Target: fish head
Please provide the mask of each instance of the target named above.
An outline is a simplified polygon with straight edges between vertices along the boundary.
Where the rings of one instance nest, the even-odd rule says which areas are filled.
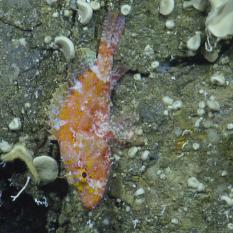
[[[95,208],[102,198],[105,192],[107,182],[108,178],[108,170],[106,167],[105,171],[99,171],[95,169],[93,167],[90,169],[82,167],[78,167],[80,168],[77,168],[75,178],[76,182],[74,184],[75,187],[78,191],[80,195],[81,200],[83,204],[87,209],[91,209]]]
[[[96,207],[103,197],[105,192],[110,170],[110,149],[107,143],[104,139],[96,137],[92,135],[85,136],[78,134],[80,135],[76,135],[74,142],[70,143],[60,143],[60,151],[63,156],[63,162],[68,173],[67,178],[68,178],[68,182],[74,186],[78,192],[82,203],[88,209],[92,209]]]

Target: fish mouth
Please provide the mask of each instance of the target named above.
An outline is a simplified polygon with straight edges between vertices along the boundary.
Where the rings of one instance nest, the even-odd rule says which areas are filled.
[[[83,192],[80,195],[80,197],[84,207],[90,210],[96,208],[96,207],[100,202],[101,201],[103,196],[105,192],[105,189],[101,188],[101,189],[94,190],[94,192],[87,191],[86,189],[86,192],[84,188]]]

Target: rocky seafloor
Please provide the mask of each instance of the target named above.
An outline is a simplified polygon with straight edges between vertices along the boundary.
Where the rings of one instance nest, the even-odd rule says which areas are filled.
[[[166,16],[159,12],[160,0],[100,1],[100,9],[94,11],[92,18],[85,26],[78,19],[78,14],[73,5],[75,1],[55,0],[0,0],[0,147],[2,155],[9,151],[16,143],[25,145],[34,157],[47,154],[58,162],[59,174],[55,181],[43,186],[31,182],[14,202],[11,198],[22,188],[30,174],[24,162],[17,159],[10,162],[0,164],[0,233],[49,233],[130,232],[145,233],[149,232],[164,233],[224,233],[233,232],[233,174],[232,170],[233,136],[233,49],[231,36],[220,38],[210,38],[206,19],[210,10],[210,3],[206,1],[206,8],[199,10],[192,6],[184,8],[184,1],[176,0],[174,9]],[[55,90],[69,79],[68,70],[82,70],[85,62],[97,52],[104,17],[110,9],[120,10],[121,6],[126,4],[132,6],[126,17],[126,25],[114,63],[126,65],[129,70],[117,84],[112,94],[111,123],[120,140],[129,140],[123,145],[112,144],[112,159],[113,163],[107,191],[103,200],[95,210],[88,211],[83,208],[76,191],[67,182],[57,143],[50,135],[48,123],[48,106]],[[54,44],[54,38],[60,35],[68,37],[74,43],[76,54],[74,59],[67,61],[62,52]],[[219,2],[211,0],[211,5]],[[215,45],[209,50],[210,43]]]

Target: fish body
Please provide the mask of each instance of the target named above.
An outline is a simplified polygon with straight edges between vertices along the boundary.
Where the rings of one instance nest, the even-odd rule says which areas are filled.
[[[119,39],[124,27],[124,18],[113,13],[110,13],[105,20],[96,63],[80,76],[76,78],[72,87],[70,87],[59,108],[54,111],[50,120],[53,132],[59,144],[61,156],[67,173],[68,181],[76,187],[80,194],[83,205],[89,209],[95,208],[102,198],[105,191],[109,175],[111,162],[110,161],[110,153],[109,141],[111,137],[111,133],[109,125],[110,111],[110,96],[112,83],[111,74],[113,63],[113,56],[116,50]]]

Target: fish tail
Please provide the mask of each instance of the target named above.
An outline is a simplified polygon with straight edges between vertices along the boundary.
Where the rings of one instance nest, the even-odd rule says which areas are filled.
[[[115,24],[114,30],[112,36],[112,47],[115,48],[114,53],[115,53],[117,46],[119,42],[121,36],[123,32],[125,25],[125,17],[123,16],[118,16],[116,21]]]
[[[111,49],[112,55],[116,52],[117,46],[119,42],[121,36],[123,32],[125,24],[125,18],[124,16],[120,16],[116,13],[112,12],[110,12],[105,19],[103,26],[103,30],[101,40],[100,44],[101,43],[107,43],[107,44],[110,51]]]
[[[111,72],[113,63],[113,56],[116,52],[118,43],[123,32],[125,21],[124,17],[112,12],[110,12],[107,16],[104,22],[103,26],[103,30],[98,52],[97,61],[95,65],[91,68],[97,75],[98,78],[104,81],[110,81]]]

